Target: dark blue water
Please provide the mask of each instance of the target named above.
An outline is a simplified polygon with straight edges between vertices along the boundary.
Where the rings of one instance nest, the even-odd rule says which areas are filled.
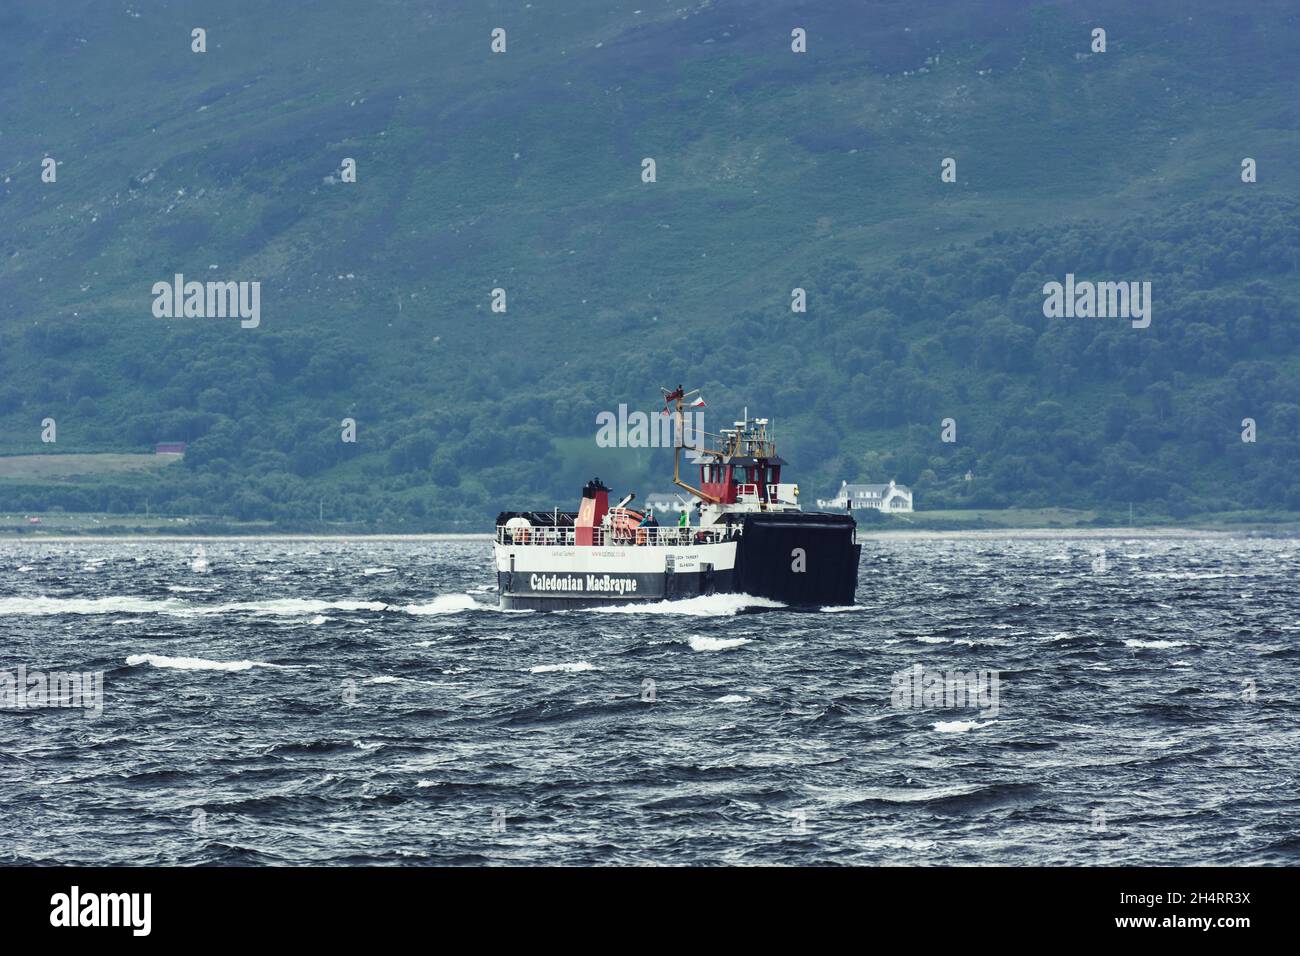
[[[504,613],[496,610],[488,541],[208,541],[208,572],[192,570],[193,542],[0,543],[0,671],[103,672],[103,712],[52,707],[0,710],[0,863],[1102,864],[1295,864],[1300,862],[1300,596],[1297,540],[978,537],[866,537],[857,609],[802,614],[721,596],[630,613]],[[999,675],[998,708],[898,708],[891,699],[891,676],[914,667]]]

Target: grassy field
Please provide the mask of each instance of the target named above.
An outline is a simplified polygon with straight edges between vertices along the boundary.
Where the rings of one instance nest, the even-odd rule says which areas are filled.
[[[11,537],[157,535],[185,536],[216,533],[243,534],[269,533],[274,527],[268,522],[242,522],[232,519],[207,516],[181,517],[168,516],[47,512],[38,514],[0,513],[0,538]],[[33,525],[32,518],[40,518],[39,523]]]
[[[175,455],[101,453],[97,454],[65,454],[0,456],[0,478],[27,480],[66,480],[89,476],[138,474],[156,472],[179,461],[181,456]]]
[[[163,533],[188,523],[189,519],[157,516],[68,513],[54,513],[38,514],[0,514],[0,534],[20,532],[70,534],[96,533],[105,529],[121,529],[127,526],[138,527],[151,533]],[[40,518],[40,524],[32,524],[31,518]]]

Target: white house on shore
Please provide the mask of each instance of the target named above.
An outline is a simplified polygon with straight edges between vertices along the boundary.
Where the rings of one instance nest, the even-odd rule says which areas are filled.
[[[889,513],[909,513],[913,511],[913,496],[911,490],[905,486],[898,485],[892,480],[887,484],[850,484],[844,481],[834,497],[830,499],[818,499],[817,503],[818,507],[829,509],[843,509],[860,510],[869,508]]]

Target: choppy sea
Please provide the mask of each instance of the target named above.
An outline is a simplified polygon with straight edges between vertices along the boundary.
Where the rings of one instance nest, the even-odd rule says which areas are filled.
[[[488,540],[229,540],[204,542],[158,541],[0,541],[0,864],[1300,864],[1300,540],[954,535],[865,537],[856,606],[803,613],[739,596],[711,596],[674,604],[548,614],[498,611]],[[81,706],[53,706],[57,688]]]

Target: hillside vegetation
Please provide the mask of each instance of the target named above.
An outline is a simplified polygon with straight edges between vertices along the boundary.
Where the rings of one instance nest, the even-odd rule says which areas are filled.
[[[469,2],[138,4],[22,0],[0,11],[0,456],[148,452],[157,441],[189,441],[183,463],[149,474],[0,477],[0,510],[135,513],[203,514],[305,527],[319,517],[403,530],[482,529],[501,508],[571,506],[591,474],[643,493],[666,487],[667,451],[596,448],[596,413],[658,405],[658,385],[702,387],[711,429],[749,412],[769,417],[807,501],[854,479],[910,484],[920,508],[1059,507],[1178,517],[1243,509],[1300,509],[1300,99],[1300,25],[1292,2],[880,2]],[[179,272],[189,279],[260,280],[262,321],[154,318],[152,285]],[[1044,317],[1042,286],[1065,278],[1152,282],[1152,322]],[[790,52],[793,27],[808,30],[808,54]],[[357,183],[338,181],[343,157],[357,159]],[[193,27],[207,29],[208,53],[190,52]],[[490,31],[507,29],[507,53],[490,53]],[[43,419],[58,421],[57,445],[40,443]],[[1107,29],[1108,51],[1090,53],[1092,28]],[[44,156],[59,162],[57,183],[40,181]],[[1258,183],[1241,182],[1242,158],[1258,162]],[[943,158],[957,159],[957,182],[940,182]],[[807,290],[807,313],[790,311],[793,288]],[[656,159],[657,182],[641,182],[642,158]],[[508,312],[491,311],[492,289],[507,290]],[[357,442],[340,441],[342,419],[357,421]],[[1244,418],[1256,421],[1257,442],[1241,441]],[[941,421],[951,418],[957,442],[941,441]]]

